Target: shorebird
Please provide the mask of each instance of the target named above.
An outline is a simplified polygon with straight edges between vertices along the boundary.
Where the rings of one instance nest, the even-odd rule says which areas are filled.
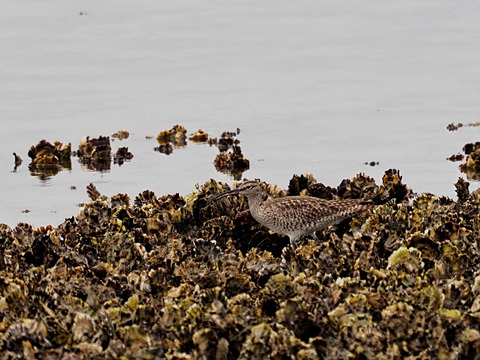
[[[372,205],[362,204],[365,200],[363,199],[349,199],[329,200],[308,196],[292,196],[276,198],[269,198],[267,194],[261,189],[260,184],[254,181],[245,181],[239,185],[236,189],[224,192],[216,196],[216,201],[224,197],[239,194],[247,198],[250,212],[253,217],[258,223],[279,234],[288,236],[292,245],[302,237],[307,234],[319,241],[316,235],[316,231],[322,230],[331,225],[337,224],[343,220],[352,217],[361,212],[372,208]]]

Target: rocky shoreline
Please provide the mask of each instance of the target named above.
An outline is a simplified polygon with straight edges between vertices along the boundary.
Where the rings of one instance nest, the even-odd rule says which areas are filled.
[[[36,228],[22,222],[13,228],[0,223],[0,359],[114,359],[118,358],[133,359],[266,359],[475,359],[480,351],[480,216],[480,193],[468,191],[468,183],[460,179],[456,184],[458,200],[427,194],[413,195],[395,169],[385,172],[381,185],[363,174],[342,182],[337,188],[325,187],[309,175],[293,177],[287,190],[263,183],[270,196],[307,195],[329,198],[371,198],[378,205],[373,211],[330,228],[320,234],[321,244],[309,238],[301,240],[298,248],[290,250],[288,268],[280,267],[282,249],[288,244],[288,239],[267,231],[246,214],[247,204],[242,197],[213,201],[214,196],[227,189],[228,185],[211,180],[185,198],[177,194],[157,197],[152,191],[145,191],[131,200],[128,195],[103,196],[92,186],[88,187],[89,202],[74,216],[59,225]]]

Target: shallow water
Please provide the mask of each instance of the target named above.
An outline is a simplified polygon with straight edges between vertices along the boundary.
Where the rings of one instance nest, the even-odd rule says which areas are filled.
[[[212,165],[218,149],[192,143],[168,156],[154,151],[156,134],[177,124],[185,126],[190,134],[201,128],[213,136],[239,128],[242,151],[251,163],[244,177],[257,178],[286,187],[293,174],[309,172],[326,185],[334,186],[362,171],[380,181],[385,169],[399,168],[405,182],[415,191],[455,197],[453,184],[461,175],[457,164],[444,159],[461,151],[465,143],[478,140],[478,128],[470,127],[449,133],[445,127],[452,122],[478,122],[480,83],[480,39],[478,32],[480,5],[474,1],[384,2],[287,1],[197,2],[191,1],[155,2],[143,1],[105,3],[93,1],[7,1],[0,14],[1,78],[0,118],[2,123],[0,160],[3,205],[0,211],[0,221],[12,225],[22,221],[37,225],[58,224],[78,211],[77,204],[87,201],[85,186],[92,181],[103,194],[127,193],[133,198],[146,188],[160,194],[175,193],[188,194],[196,185],[210,178],[231,182],[231,177],[217,172]],[[73,157],[71,169],[45,180],[29,175],[27,149],[41,140],[70,142],[75,150],[82,136],[110,135],[120,129],[131,132],[130,139],[112,142],[112,149],[126,145],[134,155],[133,161],[104,172],[85,171]],[[13,151],[22,156],[24,163],[13,173]],[[379,166],[364,165],[378,160]]]

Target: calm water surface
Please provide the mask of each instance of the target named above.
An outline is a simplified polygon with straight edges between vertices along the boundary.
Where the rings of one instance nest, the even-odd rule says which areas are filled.
[[[117,1],[108,3],[95,1],[5,1],[0,14],[0,79],[0,120],[1,206],[0,221],[12,226],[21,221],[37,225],[57,224],[78,212],[78,204],[88,200],[84,187],[92,181],[106,196],[125,192],[133,198],[147,188],[158,194],[189,194],[196,184],[212,178],[230,183],[231,177],[217,172],[213,166],[217,148],[189,143],[169,156],[154,151],[156,134],[177,124],[185,126],[190,134],[201,128],[213,136],[239,128],[242,151],[252,164],[244,177],[257,178],[286,187],[293,174],[309,172],[326,185],[334,186],[362,171],[380,181],[384,170],[397,167],[412,190],[456,197],[453,184],[461,175],[457,164],[444,159],[461,151],[465,143],[479,140],[479,128],[464,128],[453,133],[446,130],[447,123],[479,121],[480,107],[480,4],[476,1],[342,1],[226,1]],[[131,132],[130,139],[112,142],[112,149],[126,145],[134,155],[133,161],[104,172],[86,171],[72,158],[72,169],[45,180],[29,175],[27,149],[41,140],[70,142],[75,150],[82,136],[110,135],[120,129]],[[13,151],[24,159],[23,165],[13,172]],[[378,161],[380,166],[365,166],[368,161]]]

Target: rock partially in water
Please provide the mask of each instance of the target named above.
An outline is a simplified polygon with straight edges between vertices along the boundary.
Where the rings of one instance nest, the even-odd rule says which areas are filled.
[[[155,149],[157,151],[167,154],[167,155],[171,153],[171,151],[159,151],[162,149],[168,148],[173,150],[174,147],[178,147],[180,148],[186,146],[186,136],[187,130],[183,126],[179,125],[175,125],[169,130],[165,130],[158,133],[157,137],[157,141],[159,144],[159,150]]]
[[[115,133],[111,135],[112,139],[116,139],[121,140],[128,139],[130,135],[129,131],[121,130],[120,130]]]
[[[107,136],[101,136],[98,138],[91,138],[88,136],[81,139],[77,153],[78,158],[81,165],[86,167],[91,170],[101,171],[105,171],[110,169],[111,165],[111,153],[110,138]]]
[[[234,145],[231,152],[222,152],[215,157],[214,164],[215,168],[217,171],[231,175],[235,180],[239,180],[242,178],[242,174],[247,170],[248,170],[250,165],[249,160],[244,157],[239,146]]]
[[[397,170],[388,170],[379,186],[365,175],[358,175],[327,193],[337,197],[380,196],[386,200],[369,213],[345,221],[318,234],[320,242],[307,237],[294,249],[288,246],[288,238],[271,233],[248,216],[246,200],[241,196],[212,201],[216,195],[228,189],[228,185],[212,180],[200,185],[188,196],[173,195],[157,196],[148,189],[131,200],[127,194],[104,196],[92,184],[87,188],[90,199],[76,215],[56,227],[49,226],[38,228],[22,223],[13,228],[0,223],[0,340],[3,358],[104,358],[203,358],[234,359],[261,358],[330,359],[473,358],[480,352],[478,321],[480,317],[480,248],[479,193],[467,191],[459,180],[459,201],[423,193],[412,199]],[[289,191],[304,194],[320,187],[310,174],[293,177]],[[270,184],[261,183],[270,196],[285,196],[286,191]],[[289,260],[282,265],[282,251]]]
[[[71,169],[71,145],[70,143],[64,146],[61,142],[56,141],[53,145],[49,142],[45,140],[41,140],[37,145],[31,147],[28,152],[28,155],[32,160],[29,166],[30,173],[41,178],[45,178],[56,175],[60,171],[63,169]]]
[[[133,159],[133,155],[130,151],[129,153],[128,147],[119,147],[113,157],[113,160],[114,164],[118,164],[120,166],[124,164],[127,160],[127,162]]]
[[[244,172],[248,170],[250,166],[249,160],[243,156],[240,145],[240,141],[234,137],[238,134],[234,132],[223,132],[220,138],[217,142],[217,146],[220,152],[216,157],[214,161],[214,166],[217,171],[231,175],[236,180],[240,180]]]
[[[190,141],[198,143],[204,143],[209,141],[208,133],[200,129],[196,133],[192,134],[189,138]]]
[[[21,157],[15,153],[13,153],[14,159],[14,167],[13,172],[16,172],[17,168],[20,167],[23,161]]]

